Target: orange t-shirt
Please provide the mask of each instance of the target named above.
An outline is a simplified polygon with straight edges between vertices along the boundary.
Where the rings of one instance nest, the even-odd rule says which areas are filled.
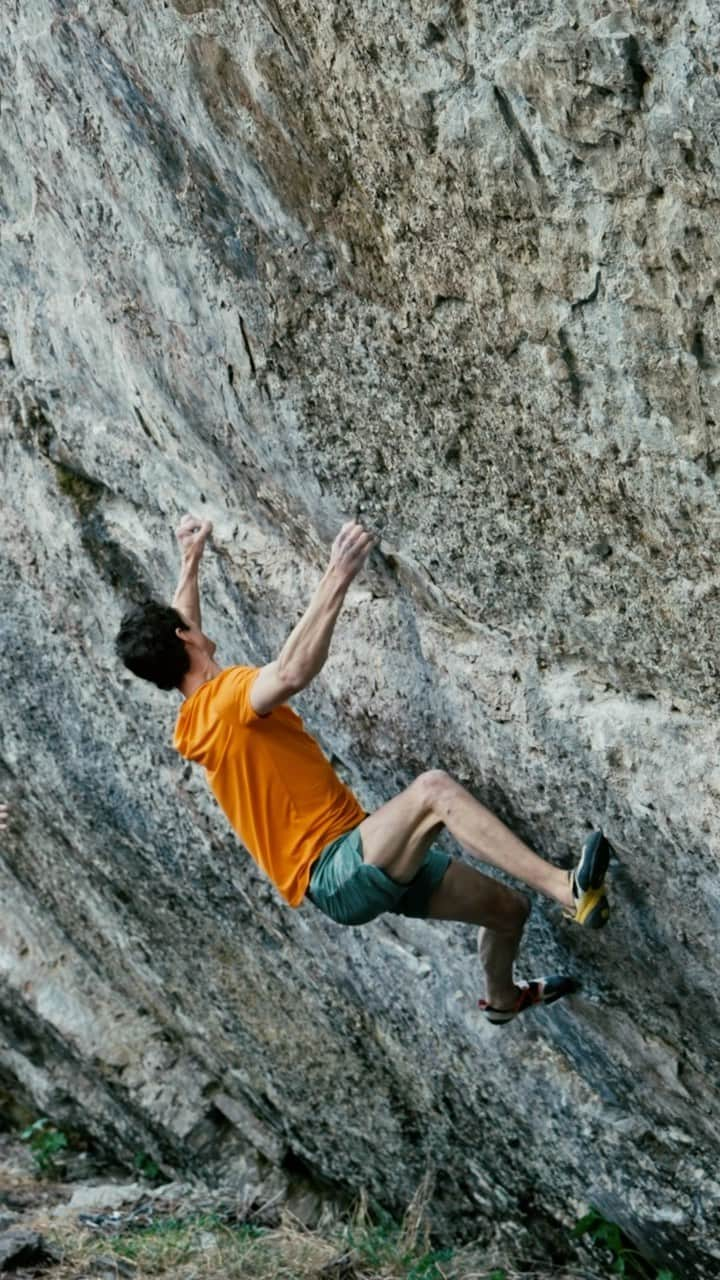
[[[200,763],[206,770],[210,787],[229,821],[257,862],[292,906],[299,905],[307,889],[312,864],[329,842],[360,823],[366,815],[353,794],[340,780],[315,740],[307,732],[300,717],[287,705],[278,706],[268,715],[259,717],[250,703],[250,689],[260,668],[237,666],[227,668],[188,697],[179,709],[173,745],[186,758]]]

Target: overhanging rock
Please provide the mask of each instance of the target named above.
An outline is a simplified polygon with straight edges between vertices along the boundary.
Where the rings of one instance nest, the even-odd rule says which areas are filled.
[[[447,1235],[479,1235],[509,1222],[549,1251],[590,1201],[685,1277],[714,1277],[720,1256],[717,946],[720,907],[717,739],[718,521],[717,23],[711,5],[649,3],[608,15],[603,5],[345,5],[37,0],[4,6],[0,21],[2,216],[0,363],[3,456],[0,785],[15,814],[0,860],[0,1090],[128,1160],[147,1152],[168,1171],[226,1171],[250,1150],[401,1210],[429,1167],[436,1172],[433,1225]],[[186,508],[207,512],[217,529],[206,577],[205,621],[224,662],[269,660],[309,596],[339,521],[357,513],[381,532],[380,552],[349,598],[328,665],[300,708],[366,806],[381,802],[426,766],[445,766],[545,854],[569,866],[589,825],[604,824],[616,848],[612,928],[588,939],[538,902],[522,959],[526,974],[570,968],[584,978],[583,995],[500,1033],[478,1021],[475,945],[467,929],[386,920],[360,931],[340,931],[308,906],[292,914],[262,881],[169,743],[175,701],[137,685],[116,666],[112,640],[125,604],[147,589],[170,596],[176,570],[172,526]]]

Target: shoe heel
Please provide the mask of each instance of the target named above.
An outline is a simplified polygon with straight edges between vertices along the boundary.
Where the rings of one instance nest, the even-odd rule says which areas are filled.
[[[594,930],[602,929],[607,923],[610,913],[610,907],[607,899],[604,895],[583,922],[584,927]]]

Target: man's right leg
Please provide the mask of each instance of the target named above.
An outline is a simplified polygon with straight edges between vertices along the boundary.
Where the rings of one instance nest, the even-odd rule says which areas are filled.
[[[471,855],[506,872],[533,889],[571,909],[574,901],[567,871],[555,867],[538,856],[463,787],[441,770],[433,770],[419,776],[407,789],[372,814],[360,824],[364,861],[378,866],[394,879],[402,883],[409,883],[421,865],[426,851],[443,825]]]

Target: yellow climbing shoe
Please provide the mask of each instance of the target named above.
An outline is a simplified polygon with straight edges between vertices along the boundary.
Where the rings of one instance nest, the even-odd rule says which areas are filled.
[[[610,858],[611,848],[602,831],[598,830],[591,833],[584,843],[579,863],[575,869],[568,874],[574,901],[573,909],[567,909],[564,914],[578,924],[591,929],[598,929],[604,927],[608,920],[610,912],[605,885],[605,879]]]

